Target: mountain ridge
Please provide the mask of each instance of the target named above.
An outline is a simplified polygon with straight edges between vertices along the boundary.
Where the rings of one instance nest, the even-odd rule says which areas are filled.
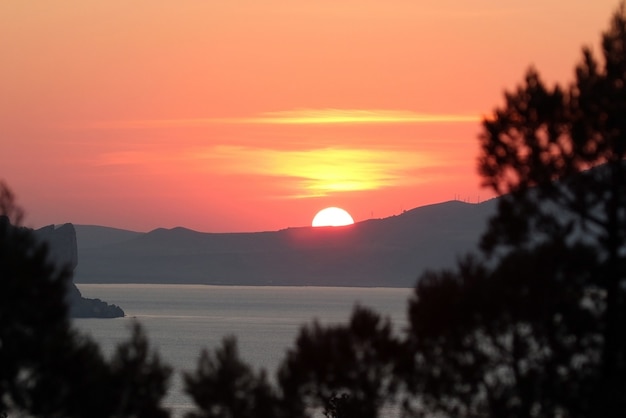
[[[390,217],[364,220],[345,227],[293,227],[275,231],[220,233],[200,232],[182,227],[160,228],[144,233],[99,227],[76,225],[80,260],[75,279],[78,283],[159,283],[263,285],[378,286],[398,287],[413,286],[416,278],[425,270],[450,267],[457,257],[476,248],[489,216],[495,213],[495,199],[478,204],[451,201],[418,207]],[[100,245],[92,233],[101,233]]]

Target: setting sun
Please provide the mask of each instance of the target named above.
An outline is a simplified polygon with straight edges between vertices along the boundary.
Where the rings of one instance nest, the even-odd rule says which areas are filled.
[[[341,226],[350,225],[354,223],[353,219],[349,213],[343,209],[335,207],[328,207],[318,212],[315,216],[312,222],[312,227],[333,226]]]

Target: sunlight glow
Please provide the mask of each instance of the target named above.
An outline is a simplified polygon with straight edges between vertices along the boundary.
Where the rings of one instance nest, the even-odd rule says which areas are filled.
[[[402,150],[378,150],[335,148],[327,148],[307,150],[276,150],[241,147],[218,146],[201,152],[195,152],[195,157],[211,167],[225,173],[276,176],[292,178],[295,182],[295,190],[291,191],[287,197],[298,198],[322,196],[337,192],[372,190],[405,184],[410,181],[416,181],[414,177],[409,176],[408,172],[417,166],[426,167],[434,165],[437,160],[424,154]]]
[[[472,122],[481,120],[477,115],[458,115],[417,113],[412,111],[390,110],[333,109],[332,109],[304,109],[300,110],[271,112],[265,113],[256,118],[246,120],[251,123],[286,124],[383,124],[406,123],[431,123]]]

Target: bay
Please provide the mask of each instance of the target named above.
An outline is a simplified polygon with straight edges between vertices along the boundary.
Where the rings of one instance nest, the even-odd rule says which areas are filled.
[[[91,335],[101,346],[106,355],[110,355],[117,343],[128,338],[133,321],[139,322],[146,331],[151,344],[174,370],[166,403],[176,417],[192,407],[192,401],[183,393],[181,372],[194,370],[202,348],[217,348],[225,336],[236,336],[242,358],[256,369],[265,369],[273,377],[288,348],[292,347],[301,327],[316,320],[324,324],[346,324],[356,303],[368,307],[391,319],[396,331],[401,332],[407,325],[406,313],[408,300],[413,289],[403,288],[310,287],[179,285],[120,284],[77,284],[84,297],[97,298],[122,306],[127,317],[115,319],[75,319],[74,324],[80,330]]]

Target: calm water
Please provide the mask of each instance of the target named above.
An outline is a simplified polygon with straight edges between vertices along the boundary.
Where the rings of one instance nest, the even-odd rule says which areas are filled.
[[[256,368],[265,368],[272,376],[284,356],[286,349],[292,347],[301,325],[316,319],[325,324],[346,323],[356,303],[367,306],[392,319],[395,329],[402,330],[406,324],[407,301],[411,294],[412,289],[384,288],[288,287],[212,286],[194,285],[124,285],[78,284],[79,289],[86,298],[98,298],[121,306],[126,312],[127,317],[116,319],[76,319],[75,326],[92,335],[101,345],[106,353],[110,353],[115,344],[129,336],[129,327],[135,318],[147,331],[150,342],[156,347],[164,360],[174,367],[176,373],[173,377],[167,404],[177,416],[190,407],[191,402],[182,392],[180,370],[194,370],[201,348],[216,348],[225,335],[237,336],[241,356]]]

